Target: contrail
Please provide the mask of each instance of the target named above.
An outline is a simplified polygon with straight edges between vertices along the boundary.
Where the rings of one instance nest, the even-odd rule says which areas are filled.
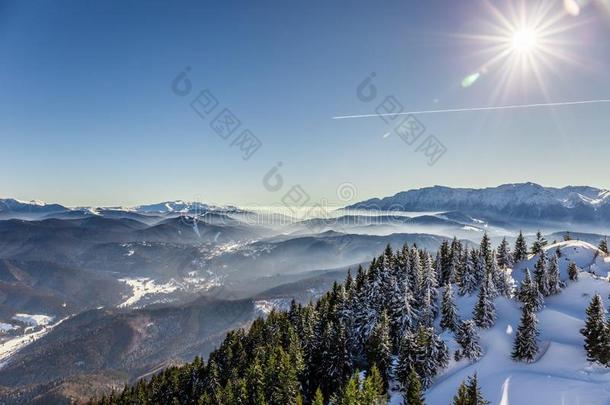
[[[494,110],[515,109],[520,109],[544,107],[563,106],[578,105],[589,104],[610,103],[610,99],[600,99],[596,100],[569,101],[565,102],[542,103],[528,104],[522,104],[498,106],[491,106],[467,108],[457,108],[449,109],[427,110],[396,113],[370,114],[337,116],[331,117],[335,120],[357,118],[367,118],[379,116],[413,115],[422,114],[448,113],[457,112],[468,112]]]

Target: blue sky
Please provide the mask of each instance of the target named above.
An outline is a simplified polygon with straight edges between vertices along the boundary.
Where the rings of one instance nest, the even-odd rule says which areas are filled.
[[[276,205],[292,185],[300,185],[314,202],[338,203],[337,187],[349,181],[357,190],[354,200],[392,194],[401,190],[437,184],[475,187],[527,181],[556,186],[578,183],[608,188],[610,104],[515,110],[436,114],[417,116],[427,129],[420,141],[432,133],[447,151],[432,167],[416,143],[408,146],[381,118],[334,120],[330,117],[346,114],[370,114],[384,97],[394,95],[407,111],[433,109],[610,98],[610,15],[599,0],[582,7],[578,16],[564,16],[557,26],[581,25],[558,34],[550,50],[570,57],[548,57],[550,67],[538,66],[546,84],[545,94],[530,68],[518,68],[508,83],[501,83],[499,72],[509,61],[488,68],[470,88],[459,84],[491,57],[488,43],[464,35],[488,35],[497,21],[484,1],[387,1],[379,4],[354,0],[293,2],[260,0],[209,2],[62,1],[0,2],[0,196],[51,201],[72,205],[127,205],[172,199],[253,205]],[[248,128],[263,144],[249,160],[243,160],[239,148],[218,136],[209,125],[215,114],[202,119],[188,105],[202,89],[210,89],[222,108],[229,108],[242,123],[238,131]],[[356,97],[356,87],[373,71],[379,98],[367,104]],[[172,80],[188,65],[192,93],[181,98],[171,91]],[[268,191],[261,180],[278,161],[284,185],[279,191]],[[494,0],[491,4],[508,13],[510,3]],[[562,1],[552,2],[552,15],[562,12]]]

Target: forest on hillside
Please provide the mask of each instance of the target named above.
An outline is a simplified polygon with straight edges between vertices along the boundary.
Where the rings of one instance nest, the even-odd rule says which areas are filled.
[[[539,350],[537,312],[541,310],[547,297],[560,294],[566,283],[577,282],[580,270],[573,262],[568,265],[568,280],[561,280],[558,262],[562,252],[545,250],[547,243],[540,234],[530,248],[520,234],[513,248],[505,240],[494,250],[486,234],[478,247],[472,248],[456,239],[444,242],[435,254],[408,244],[395,252],[390,246],[366,268],[360,267],[318,300],[304,305],[293,301],[288,311],[273,311],[265,318],[257,318],[249,328],[232,331],[206,361],[198,356],[192,363],[167,369],[147,380],[140,380],[134,385],[91,402],[98,404],[249,404],[255,405],[322,404],[354,405],[387,403],[390,391],[400,391],[406,404],[424,404],[426,391],[452,359],[475,362],[482,356],[479,331],[492,327],[496,321],[495,301],[498,296],[518,301],[522,309],[520,324],[515,334],[511,357],[515,362],[533,362]],[[595,294],[587,311],[586,325],[581,332],[589,360],[606,365],[610,362],[610,329],[601,297]],[[453,399],[455,405],[486,403],[475,373],[461,384]],[[471,319],[460,319],[455,302],[456,296],[477,296]],[[511,275],[513,266],[529,257],[538,257],[534,269],[527,269],[518,287]],[[449,332],[460,346],[452,352],[439,334]],[[607,254],[607,243],[603,239],[598,250]]]

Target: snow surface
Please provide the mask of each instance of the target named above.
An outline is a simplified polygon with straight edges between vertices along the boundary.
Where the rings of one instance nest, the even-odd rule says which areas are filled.
[[[14,325],[0,322],[0,331],[1,333],[5,333],[19,328],[19,326]]]
[[[207,277],[197,277],[197,272],[190,272],[188,277],[185,277],[180,280],[171,279],[167,282],[163,283],[153,279],[144,277],[142,278],[122,278],[117,281],[125,283],[132,288],[132,292],[130,296],[125,297],[124,301],[117,306],[121,308],[133,307],[144,299],[150,296],[158,296],[162,297],[180,291],[206,291],[210,289],[221,285],[221,279],[211,274]],[[171,297],[160,298],[160,299],[154,302],[167,302],[172,300]]]
[[[267,316],[272,310],[281,311],[286,311],[290,309],[291,298],[275,298],[268,300],[259,300],[255,301],[255,309],[258,314],[263,316]]]
[[[54,318],[50,316],[39,314],[41,315],[32,315],[24,313],[17,313],[12,318],[13,320],[25,323],[31,326],[43,326],[48,325],[52,322]]]
[[[168,294],[174,292],[179,288],[173,279],[169,283],[159,284],[154,280],[149,278],[125,278],[118,281],[124,282],[132,288],[132,295],[128,297],[128,298],[117,306],[122,307],[129,307],[134,305],[148,295],[159,294]]]
[[[32,333],[27,333],[17,337],[7,340],[0,344],[0,368],[4,367],[10,360],[10,358],[20,350],[42,337],[52,330],[55,327],[70,317],[66,317],[53,324],[44,324],[40,330]]]
[[[607,256],[596,247],[584,241],[571,240],[556,243],[545,247],[547,258],[551,258],[559,247],[563,256],[559,260],[559,267],[562,280],[568,279],[567,268],[570,262],[574,261],[577,266],[585,271],[592,272],[599,276],[606,277],[610,269],[610,257]],[[528,267],[532,273],[539,257],[536,255],[516,265],[512,275],[516,280],[520,281],[524,274],[523,270]]]
[[[502,297],[496,299],[497,322],[493,328],[480,331],[481,343],[484,353],[483,357],[474,363],[464,360],[457,362],[452,360],[448,368],[439,375],[431,388],[425,394],[427,404],[449,404],[462,381],[476,372],[485,397],[493,404],[509,405],[526,404],[546,405],[567,404],[610,404],[610,369],[586,361],[583,337],[578,331],[584,326],[585,310],[594,294],[599,292],[608,307],[609,303],[610,284],[606,275],[610,267],[610,260],[597,252],[597,248],[584,242],[568,241],[546,247],[550,254],[559,246],[563,257],[561,263],[562,278],[568,285],[559,295],[547,297],[545,306],[538,314],[538,327],[540,332],[538,357],[534,363],[528,364],[513,361],[510,356],[515,332],[519,324],[521,310],[518,302]],[[477,298],[475,296],[455,297],[462,319],[470,319]],[[583,270],[578,281],[567,281],[565,270],[570,260],[574,260]],[[457,346],[450,333],[446,332],[442,335],[453,352]],[[390,401],[392,405],[402,404],[402,394],[393,391]],[[520,269],[527,265],[532,268],[536,258],[532,258],[516,267]],[[584,271],[591,269],[605,277],[599,277]],[[523,271],[515,270],[517,277]]]

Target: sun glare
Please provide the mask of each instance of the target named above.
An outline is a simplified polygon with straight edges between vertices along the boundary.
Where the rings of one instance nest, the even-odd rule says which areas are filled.
[[[512,34],[511,41],[511,46],[512,50],[517,52],[524,53],[529,53],[535,51],[538,45],[538,34],[535,30],[527,28],[523,28],[516,31]]]
[[[582,62],[576,56],[574,42],[570,37],[571,31],[578,27],[587,24],[586,20],[573,20],[575,14],[568,11],[555,0],[542,0],[535,2],[524,0],[515,0],[502,9],[492,0],[483,0],[487,14],[481,22],[481,33],[462,36],[478,46],[476,53],[482,62],[462,81],[462,87],[468,88],[483,75],[495,81],[495,85],[489,97],[494,101],[502,100],[511,93],[534,84],[549,98],[552,90],[547,82],[549,77],[558,72],[561,64],[567,63],[582,66]]]

